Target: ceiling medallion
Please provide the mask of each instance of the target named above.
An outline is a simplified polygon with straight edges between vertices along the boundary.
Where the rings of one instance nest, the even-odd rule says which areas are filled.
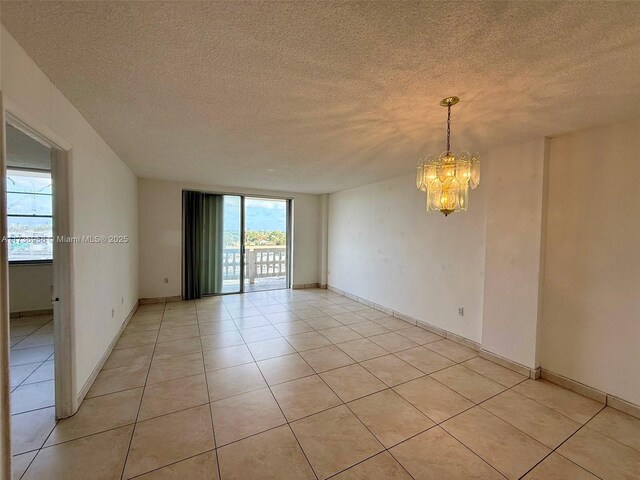
[[[468,188],[474,189],[478,186],[480,179],[480,163],[478,154],[464,151],[457,155],[452,154],[450,147],[450,137],[451,107],[459,102],[459,97],[452,96],[442,99],[439,105],[447,107],[447,136],[446,151],[440,154],[438,158],[431,154],[421,158],[417,168],[416,186],[421,191],[426,192],[427,211],[441,211],[445,216],[458,211],[466,211],[468,202]]]

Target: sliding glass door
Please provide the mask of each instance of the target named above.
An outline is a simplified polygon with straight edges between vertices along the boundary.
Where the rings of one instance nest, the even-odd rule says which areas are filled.
[[[183,299],[196,299],[204,296],[288,288],[290,283],[289,216],[290,200],[247,197],[236,195],[213,194],[194,191],[183,191]]]
[[[240,293],[242,284],[242,266],[241,249],[242,227],[242,196],[227,195],[205,194],[203,205],[203,219],[202,282],[202,294],[207,295],[229,293]]]
[[[288,200],[267,198],[247,197],[244,202],[245,228],[244,242],[245,262],[244,291],[248,292],[288,288],[288,278],[289,274],[288,233]]]

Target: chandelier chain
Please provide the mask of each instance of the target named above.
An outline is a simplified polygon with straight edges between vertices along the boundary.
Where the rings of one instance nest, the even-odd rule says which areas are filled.
[[[447,155],[451,154],[450,147],[450,132],[451,112],[451,104],[448,105],[447,126]]]

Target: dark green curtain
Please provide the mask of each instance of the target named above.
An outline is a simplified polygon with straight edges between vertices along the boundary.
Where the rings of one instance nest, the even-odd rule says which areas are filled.
[[[183,191],[183,224],[184,228],[183,273],[183,299],[198,299],[204,295],[222,293],[223,280],[223,196],[193,191]]]
[[[202,272],[203,240],[202,236],[204,219],[204,200],[205,196],[202,192],[188,191],[183,191],[183,226],[184,230],[183,243],[183,299],[187,300],[192,299],[197,299],[202,297]]]
[[[223,196],[207,194],[205,195],[203,211],[204,213],[202,261],[202,294],[217,294],[222,293],[223,285],[222,277],[223,275]]]

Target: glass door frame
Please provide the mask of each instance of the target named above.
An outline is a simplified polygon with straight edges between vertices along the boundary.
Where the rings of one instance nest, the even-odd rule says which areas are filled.
[[[245,241],[245,196],[240,194],[240,235],[239,240],[240,244],[239,246],[240,258],[239,291],[235,294],[240,294],[244,293],[245,263],[245,249],[244,245]]]
[[[241,210],[240,223],[240,289],[236,292],[226,292],[207,294],[203,294],[203,298],[207,297],[231,295],[241,294],[245,293],[244,283],[245,277],[244,271],[245,267],[245,199],[248,198],[282,200],[286,202],[286,267],[286,287],[283,289],[291,289],[293,276],[292,274],[293,260],[293,215],[294,201],[293,197],[279,196],[272,195],[228,192],[201,190],[184,187],[181,191],[197,191],[207,195],[236,196],[240,198],[240,206]],[[184,253],[184,232],[183,230],[182,240],[183,244],[182,248]]]
[[[292,269],[293,261],[292,252],[293,238],[292,233],[293,219],[293,198],[289,197],[281,197],[255,194],[242,195],[242,219],[241,252],[242,272],[244,275],[244,271],[245,227],[245,215],[246,211],[244,205],[246,198],[261,200],[279,200],[285,202],[285,230],[285,242],[286,272],[285,287],[281,288],[258,290],[255,292],[261,292],[288,289],[292,289]],[[242,283],[242,289],[241,293],[245,293],[244,284],[244,277]]]

